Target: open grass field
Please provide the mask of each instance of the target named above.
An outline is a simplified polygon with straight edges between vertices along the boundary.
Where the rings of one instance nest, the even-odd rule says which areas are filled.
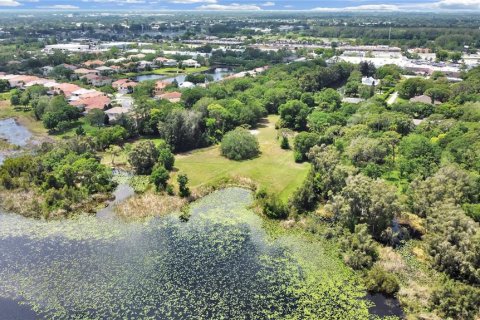
[[[258,158],[245,161],[233,161],[221,156],[219,146],[198,150],[185,154],[177,155],[175,165],[179,172],[187,174],[189,178],[191,187],[195,188],[209,183],[213,183],[226,177],[243,177],[248,178],[262,186],[266,187],[268,191],[276,193],[285,201],[304,180],[308,172],[309,164],[296,164],[293,159],[293,152],[289,150],[282,150],[277,139],[277,132],[274,126],[275,122],[278,120],[278,116],[269,116],[263,124],[258,130],[257,136],[260,144],[261,154]]]

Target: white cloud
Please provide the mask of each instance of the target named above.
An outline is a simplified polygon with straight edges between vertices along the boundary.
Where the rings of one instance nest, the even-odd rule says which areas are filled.
[[[168,2],[178,4],[187,4],[204,3],[213,4],[217,3],[217,0],[171,0]]]
[[[480,10],[480,0],[440,0],[435,2],[424,2],[404,4],[374,4],[354,6],[342,7],[337,8],[333,7],[318,7],[311,10],[322,12],[354,11],[438,11],[473,10]]]
[[[116,3],[120,5],[129,4],[141,4],[145,3],[145,0],[82,0],[82,2],[86,2],[105,3]]]
[[[346,7],[345,10],[350,11],[396,11],[400,9],[397,5],[383,4],[373,4],[371,5],[362,5],[358,6]]]
[[[72,10],[79,9],[79,7],[78,6],[70,5],[54,5],[50,6],[41,6],[37,8],[45,9],[49,9],[66,10]]]
[[[275,6],[275,3],[270,1],[269,1],[267,2],[266,2],[262,4],[261,5],[261,6],[266,7]]]
[[[433,4],[440,9],[461,10],[480,10],[480,0],[440,0],[439,2],[435,3]]]
[[[364,5],[345,7],[338,8],[328,7],[318,7],[311,10],[317,11],[324,12],[351,11],[396,11],[400,10],[400,7],[396,5],[386,4],[376,4],[372,5]]]
[[[253,4],[251,5],[244,5],[236,3],[230,3],[232,4],[224,5],[217,4],[203,5],[196,8],[199,10],[204,10],[223,11],[256,11],[263,10],[258,6]]]
[[[0,7],[3,6],[14,7],[19,6],[22,4],[14,0],[0,0]]]

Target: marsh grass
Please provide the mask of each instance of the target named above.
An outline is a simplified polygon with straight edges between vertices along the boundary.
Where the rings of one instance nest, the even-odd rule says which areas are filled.
[[[34,218],[44,217],[46,213],[43,209],[40,204],[44,199],[32,190],[8,190],[0,189],[0,201],[1,207],[7,211],[14,212],[26,217],[36,217]]]
[[[144,219],[150,217],[156,217],[165,216],[172,213],[180,211],[188,202],[187,200],[174,196],[170,196],[166,194],[156,194],[152,192],[147,192],[142,194],[134,196],[115,206],[114,212],[121,218],[127,220]]]

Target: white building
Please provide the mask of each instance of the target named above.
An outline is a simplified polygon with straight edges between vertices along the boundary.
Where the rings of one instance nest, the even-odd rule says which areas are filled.
[[[179,85],[180,88],[185,89],[191,88],[195,87],[195,84],[191,82],[187,81],[184,82]]]
[[[186,67],[193,67],[197,68],[201,66],[196,60],[192,59],[188,59],[183,61],[182,60],[182,65]]]
[[[85,52],[89,50],[91,46],[87,45],[78,43],[70,43],[66,44],[62,44],[46,45],[44,49],[41,50],[49,55],[55,51],[68,52]]]

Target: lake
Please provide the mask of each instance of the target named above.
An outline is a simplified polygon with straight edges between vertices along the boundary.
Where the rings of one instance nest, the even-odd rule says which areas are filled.
[[[214,193],[191,204],[191,217],[188,222],[181,222],[177,214],[143,221],[126,223],[119,220],[90,217],[49,222],[34,220],[11,214],[0,214],[0,304],[3,319],[31,319],[33,314],[40,319],[119,319],[280,319],[300,317],[307,312],[313,317],[333,319],[368,319],[371,303],[365,299],[365,291],[352,271],[345,267],[330,245],[309,238],[304,235],[280,230],[277,223],[264,220],[247,207],[253,202],[251,192],[243,189],[229,188]]]
[[[15,119],[10,118],[0,120],[0,140],[3,140],[12,145],[19,147],[25,147],[30,141],[32,137],[31,133],[28,129],[17,123]],[[8,156],[13,154],[16,150],[0,150],[0,164],[3,163],[4,159]]]
[[[135,77],[134,80],[140,82],[150,80],[164,80],[168,82],[172,82],[175,80],[180,84],[184,82],[186,78],[186,74],[170,75],[149,74],[147,75],[140,75]],[[213,77],[213,81],[216,82],[234,73],[228,68],[216,68],[205,72],[201,72],[204,74],[209,75]]]

